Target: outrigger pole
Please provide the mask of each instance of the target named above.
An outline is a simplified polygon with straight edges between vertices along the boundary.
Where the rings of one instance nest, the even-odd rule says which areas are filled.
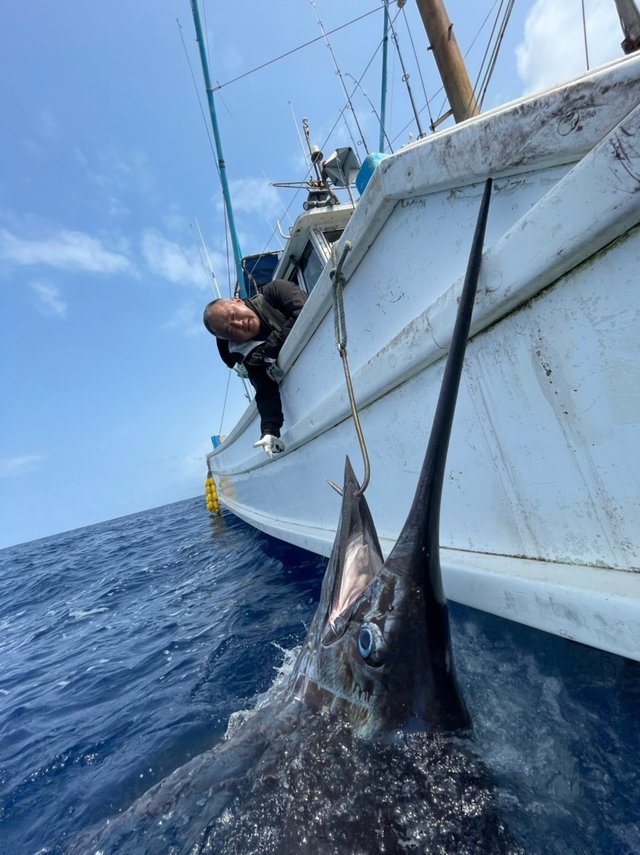
[[[192,13],[195,27],[206,91],[217,156],[217,163],[227,216],[234,257],[239,293],[242,298],[247,296],[244,281],[242,265],[242,254],[235,225],[225,164],[219,132],[213,94],[201,25],[197,0],[191,0]]]
[[[385,133],[386,111],[387,79],[388,32],[389,28],[389,19],[388,0],[383,0],[384,6],[384,21],[382,47],[382,71],[380,123],[379,152],[384,152],[385,148]]]

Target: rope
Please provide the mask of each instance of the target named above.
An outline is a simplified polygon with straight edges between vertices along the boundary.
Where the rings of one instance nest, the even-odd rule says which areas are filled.
[[[370,469],[368,453],[360,421],[352,383],[347,354],[347,330],[344,311],[343,294],[343,289],[346,282],[342,269],[345,260],[352,247],[351,242],[346,240],[340,259],[330,274],[333,281],[333,287],[332,291],[334,311],[334,324],[336,345],[342,361],[352,415],[364,463],[364,477],[360,489],[356,492],[356,496],[361,496],[365,491],[370,481]],[[341,495],[343,491],[335,483],[327,479],[327,483]],[[332,250],[334,265],[336,261],[336,251],[334,246]]]

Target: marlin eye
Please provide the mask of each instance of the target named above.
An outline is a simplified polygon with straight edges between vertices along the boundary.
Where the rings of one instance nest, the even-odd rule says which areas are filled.
[[[380,629],[376,624],[370,623],[366,623],[361,626],[358,636],[358,649],[360,654],[367,663],[372,666],[379,666],[383,664],[386,652],[386,643],[383,635]]]

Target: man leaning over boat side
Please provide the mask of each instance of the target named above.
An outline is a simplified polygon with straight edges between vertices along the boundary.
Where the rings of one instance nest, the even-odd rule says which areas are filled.
[[[261,293],[251,298],[215,299],[204,308],[203,321],[206,328],[215,338],[221,358],[231,369],[240,364],[246,369],[247,375],[255,390],[255,399],[261,422],[261,438],[253,446],[262,448],[271,459],[286,449],[280,437],[280,430],[284,421],[278,384],[283,377],[283,372],[277,364],[277,357],[308,296],[296,284],[277,278],[263,287]]]

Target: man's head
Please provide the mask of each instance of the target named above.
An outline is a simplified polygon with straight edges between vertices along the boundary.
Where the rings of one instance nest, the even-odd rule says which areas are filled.
[[[217,299],[207,304],[204,311],[203,320],[205,326],[209,332],[221,339],[240,342],[248,341],[256,337],[260,331],[260,321],[258,315],[238,297],[230,299]]]

